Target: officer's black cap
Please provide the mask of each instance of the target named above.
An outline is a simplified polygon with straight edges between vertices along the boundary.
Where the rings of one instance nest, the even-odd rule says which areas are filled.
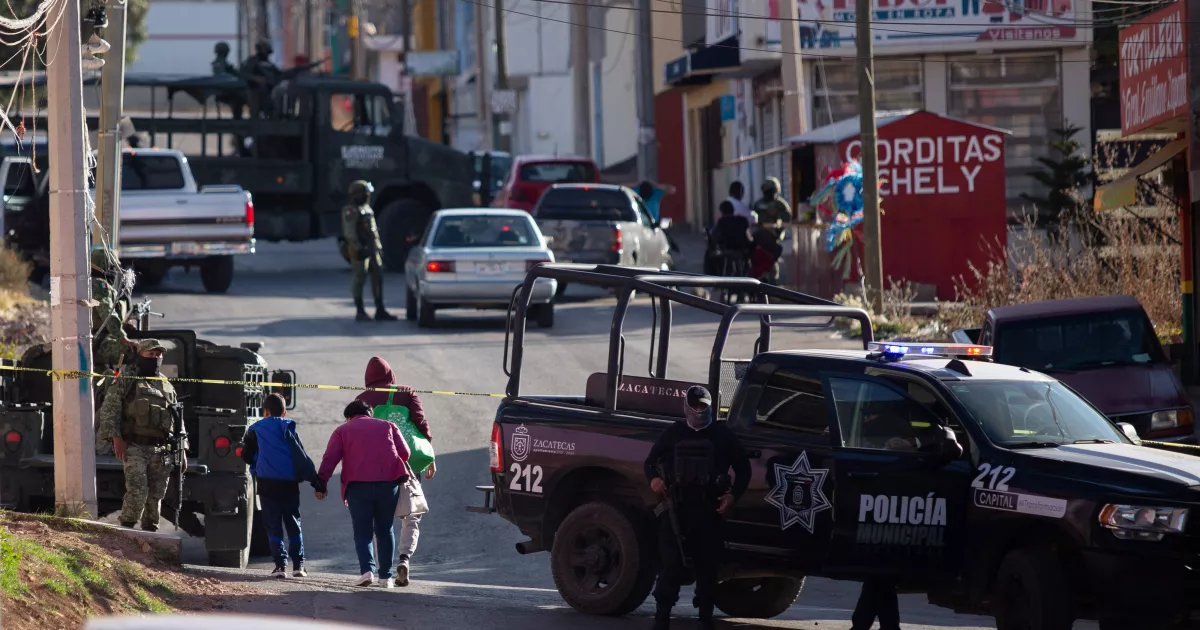
[[[702,407],[706,408],[710,406],[712,401],[710,393],[705,387],[699,386],[693,386],[688,389],[686,397],[688,405],[694,408]]]

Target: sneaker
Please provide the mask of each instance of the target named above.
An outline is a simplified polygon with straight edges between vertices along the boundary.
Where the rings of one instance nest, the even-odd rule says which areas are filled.
[[[406,563],[400,563],[396,569],[396,583],[401,587],[406,587],[410,584],[409,575],[409,565]]]
[[[298,578],[307,577],[307,573],[303,565],[294,568],[293,576]]]
[[[274,570],[272,571],[271,576],[272,577],[280,579],[285,579],[288,577],[286,567],[282,566],[276,566]]]
[[[394,578],[388,578],[380,584],[384,589],[391,589],[396,586],[396,582]]]
[[[359,579],[356,583],[357,586],[369,586],[375,583],[376,579],[375,575],[371,572],[365,572]]]

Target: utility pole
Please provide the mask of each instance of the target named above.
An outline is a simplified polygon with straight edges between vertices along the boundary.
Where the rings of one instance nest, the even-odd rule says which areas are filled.
[[[99,151],[97,167],[96,197],[99,202],[98,220],[106,234],[107,243],[114,251],[118,251],[120,222],[119,217],[120,200],[119,187],[122,158],[121,135],[121,122],[123,114],[123,88],[125,69],[126,26],[127,6],[125,0],[107,0],[105,7],[108,24],[103,34],[110,45],[101,74],[100,124],[98,134]],[[93,246],[100,246],[100,238],[94,238]]]
[[[506,30],[503,0],[494,0],[494,15],[496,39],[496,87],[497,91],[508,94],[509,90],[506,51]],[[495,118],[498,129],[497,142],[497,151],[512,153],[512,132],[511,114],[506,106],[505,111],[499,112]],[[515,108],[515,97],[512,104]]]
[[[799,24],[796,2],[780,2],[779,7],[779,19],[782,50],[783,54],[781,70],[784,90],[785,139],[807,132],[808,128],[805,86],[799,36]]]
[[[488,89],[487,54],[491,47],[487,45],[486,30],[484,22],[485,14],[481,5],[475,5],[472,9],[474,13],[474,24],[476,41],[475,52],[477,114],[480,133],[483,142],[480,149],[490,151],[493,146],[492,112]]]
[[[59,20],[48,35],[46,59],[54,60],[47,66],[48,113],[49,143],[50,285],[52,365],[54,370],[91,372],[92,367],[92,339],[90,327],[90,267],[88,259],[88,241],[86,165],[84,150],[86,134],[83,100],[79,2],[65,2]],[[53,406],[55,503],[58,514],[97,516],[94,405],[91,378],[54,379],[52,384]]]
[[[657,182],[657,143],[655,130],[656,122],[655,102],[651,0],[637,0],[637,29],[636,52],[637,69],[636,84],[639,124],[639,150],[637,156],[637,169],[639,181]]]
[[[588,0],[580,0],[571,5],[571,36],[570,34],[572,76],[574,87],[574,102],[575,154],[582,157],[592,157],[591,142],[591,79],[590,75],[589,18],[590,7]]]
[[[873,43],[871,29],[872,0],[856,0],[856,42],[858,73],[858,96],[860,111],[861,162],[863,171],[863,192],[864,214],[863,218],[865,299],[875,315],[883,313],[883,279],[881,245],[880,204],[878,180],[877,139],[873,60]]]
[[[348,29],[352,47],[352,79],[361,80],[366,78],[365,47],[363,40],[365,25],[362,4],[362,0],[351,0],[351,15],[348,22]]]

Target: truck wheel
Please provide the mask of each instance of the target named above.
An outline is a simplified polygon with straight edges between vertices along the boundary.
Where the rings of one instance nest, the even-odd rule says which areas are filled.
[[[253,517],[253,521],[250,540],[249,555],[253,557],[271,556],[272,552],[268,535],[265,526],[262,510],[255,510]]]
[[[417,242],[423,233],[433,211],[416,199],[403,198],[387,204],[377,216],[381,217],[379,226],[383,250],[384,268],[394,272],[403,272],[408,252]]]
[[[418,315],[416,298],[412,290],[406,287],[406,320],[411,321],[415,321]]]
[[[535,318],[537,323],[540,328],[551,328],[554,324],[554,303],[545,303],[547,304],[535,305]]]
[[[652,538],[635,515],[625,509],[603,502],[591,502],[574,509],[563,521],[555,534],[551,554],[552,575],[557,589],[564,600],[573,608],[583,613],[605,615],[624,615],[638,608],[648,596],[655,580],[655,556]]]
[[[1028,547],[1010,551],[1001,563],[993,589],[994,614],[998,630],[1070,630],[1074,622],[1073,599],[1069,582],[1055,552],[1046,547]]]
[[[555,297],[560,298],[565,294],[568,284],[567,282],[559,281],[557,285]]]
[[[804,579],[784,577],[765,577],[727,580],[719,585],[716,594],[716,607],[733,618],[764,619],[773,618],[787,611],[797,598],[804,585]]]
[[[234,274],[234,261],[232,256],[213,256],[203,261],[200,266],[200,272],[202,283],[208,293],[225,293],[231,284]]]

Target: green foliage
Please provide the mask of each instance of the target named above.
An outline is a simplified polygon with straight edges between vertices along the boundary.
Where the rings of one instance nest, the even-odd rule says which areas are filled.
[[[149,0],[127,0],[127,28],[126,61],[131,62],[136,59],[138,46],[144,42],[147,36],[146,19],[149,8]],[[22,18],[30,16],[35,12],[41,0],[8,0],[8,9],[0,9],[0,13],[7,17]],[[20,69],[22,58],[19,48],[0,44],[0,71],[15,71]],[[80,0],[80,14],[82,19],[93,5],[93,0]],[[42,70],[42,60],[35,58],[26,63],[36,64],[33,69]],[[40,49],[44,50],[44,37],[39,37],[38,44]],[[9,41],[16,38],[8,37]]]
[[[1090,179],[1088,158],[1081,153],[1082,144],[1074,138],[1083,128],[1068,123],[1066,127],[1052,130],[1051,138],[1048,144],[1054,154],[1050,157],[1042,157],[1037,160],[1045,167],[1044,171],[1032,173],[1032,177],[1049,189],[1046,197],[1036,197],[1022,193],[1022,198],[1035,204],[1037,208],[1039,219],[1050,222],[1057,222],[1064,213],[1072,217],[1086,205],[1077,193],[1088,185]]]

